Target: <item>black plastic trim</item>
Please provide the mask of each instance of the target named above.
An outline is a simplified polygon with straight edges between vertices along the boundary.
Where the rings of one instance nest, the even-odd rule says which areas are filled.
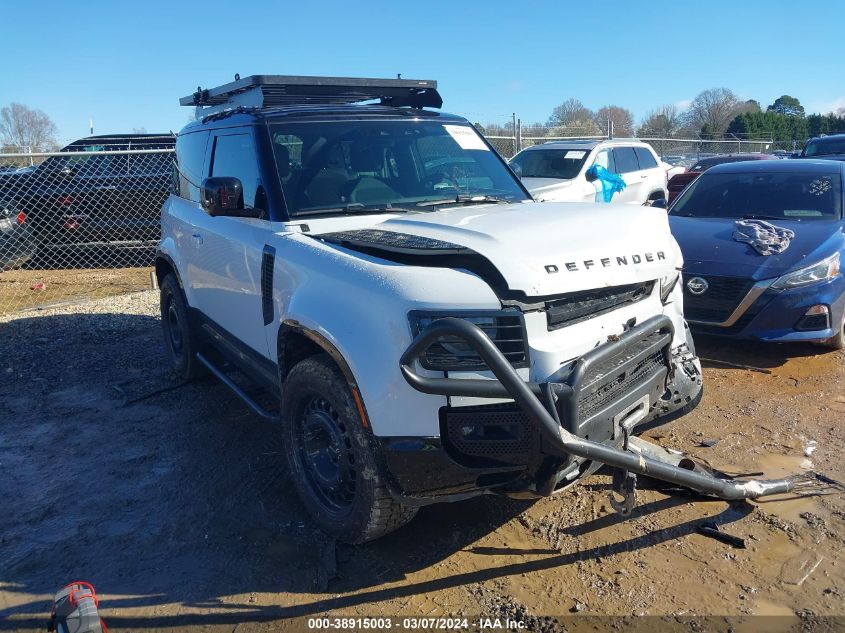
[[[273,292],[273,286],[274,264],[276,252],[276,248],[265,244],[262,255],[260,285],[262,306],[263,322],[265,326],[270,324],[273,320],[274,315]]]
[[[280,395],[277,364],[245,344],[236,337],[196,308],[189,308],[193,322],[198,325],[198,334],[229,361],[253,380],[271,391],[276,397]]]

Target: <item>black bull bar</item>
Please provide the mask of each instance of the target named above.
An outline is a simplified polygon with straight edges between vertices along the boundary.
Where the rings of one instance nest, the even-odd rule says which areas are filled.
[[[544,451],[564,459],[575,456],[601,463],[627,473],[635,473],[674,484],[704,494],[728,500],[743,500],[784,493],[816,492],[828,486],[840,487],[836,482],[816,473],[807,473],[781,479],[763,480],[740,480],[720,478],[699,468],[691,469],[678,465],[676,460],[657,459],[664,450],[638,438],[636,445],[641,447],[633,452],[582,438],[566,429],[560,422],[553,399],[560,397],[569,402],[562,411],[574,411],[571,402],[574,398],[572,379],[562,383],[537,383],[523,381],[492,340],[477,326],[460,318],[447,317],[435,321],[417,336],[400,359],[400,367],[406,381],[416,390],[425,393],[442,395],[513,399],[539,430],[544,440]],[[445,337],[457,337],[467,343],[484,361],[497,379],[462,379],[420,376],[414,369],[414,363],[430,345]],[[631,328],[617,339],[589,352],[577,360],[572,374],[577,378],[589,364],[608,357],[614,349],[621,349],[655,332],[666,333],[670,343],[674,327],[668,317],[659,315]],[[548,409],[541,399],[549,401]],[[641,450],[649,446],[655,450]]]

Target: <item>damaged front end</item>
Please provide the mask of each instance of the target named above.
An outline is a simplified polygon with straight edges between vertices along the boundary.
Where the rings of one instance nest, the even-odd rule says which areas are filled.
[[[688,344],[672,349],[674,330],[671,319],[660,314],[628,329],[624,334],[578,358],[568,374],[550,383],[525,382],[489,337],[478,326],[459,318],[442,318],[432,323],[415,338],[399,362],[405,380],[419,392],[449,396],[512,399],[536,429],[544,462],[534,473],[533,487],[537,494],[548,495],[605,464],[614,470],[614,490],[623,496],[621,501],[612,498],[614,508],[623,514],[631,513],[636,497],[636,475],[644,475],[725,500],[751,499],[782,493],[814,492],[834,484],[829,479],[812,473],[776,480],[744,480],[723,478],[633,435],[634,427],[651,418],[684,408],[701,394],[701,371],[693,349]],[[415,371],[416,362],[431,344],[448,337],[456,337],[466,342],[485,362],[497,379],[471,379],[423,376]]]

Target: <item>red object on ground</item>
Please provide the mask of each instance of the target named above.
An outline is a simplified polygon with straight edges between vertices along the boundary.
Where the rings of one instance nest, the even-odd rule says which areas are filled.
[[[48,631],[56,631],[60,633],[108,633],[108,629],[98,613],[99,601],[92,583],[84,581],[74,581],[66,585],[56,593],[51,611]]]

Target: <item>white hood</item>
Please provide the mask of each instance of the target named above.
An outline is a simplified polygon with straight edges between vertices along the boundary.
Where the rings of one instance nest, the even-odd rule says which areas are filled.
[[[664,210],[650,207],[548,202],[466,206],[423,214],[397,216],[370,227],[437,239],[466,247],[482,255],[495,265],[512,290],[520,290],[531,296],[541,296],[608,286],[616,286],[664,277],[681,265],[679,251],[669,229],[667,215]]]

